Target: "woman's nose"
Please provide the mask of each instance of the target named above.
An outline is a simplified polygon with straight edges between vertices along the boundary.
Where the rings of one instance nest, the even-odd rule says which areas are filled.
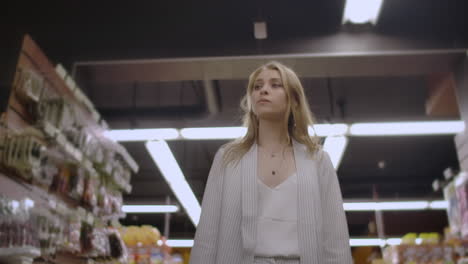
[[[267,94],[268,92],[267,85],[264,85],[261,87],[260,94]]]

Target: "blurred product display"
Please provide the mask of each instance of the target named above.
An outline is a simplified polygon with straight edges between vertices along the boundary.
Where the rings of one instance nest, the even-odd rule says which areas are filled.
[[[447,213],[449,226],[444,231],[444,237],[443,241],[438,233],[423,233],[418,235],[414,233],[407,234],[401,240],[401,244],[386,247],[383,252],[385,263],[389,264],[412,263],[416,264],[437,263],[449,264],[468,263],[468,176],[466,172],[461,171],[449,182],[446,185],[443,190],[445,200],[447,201]]]
[[[0,138],[0,263],[114,263],[127,263],[128,257],[126,247],[118,231],[114,228],[118,223],[118,219],[126,216],[122,210],[123,200],[122,193],[131,191],[130,180],[132,173],[138,172],[138,165],[121,145],[102,136],[108,128],[89,100],[61,66],[53,67],[45,56],[30,38],[25,36],[6,112],[1,115]]]
[[[184,263],[182,256],[178,254],[172,254],[172,250],[171,247],[167,246],[165,237],[161,237],[160,231],[156,228],[148,225],[144,225],[140,227],[136,226],[121,227],[119,230],[123,240],[128,249],[128,260],[129,264],[179,264]]]

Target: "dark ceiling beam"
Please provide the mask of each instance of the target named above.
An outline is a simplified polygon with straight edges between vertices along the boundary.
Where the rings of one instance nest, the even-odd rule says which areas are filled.
[[[273,60],[278,60],[292,67],[302,77],[344,77],[367,76],[396,76],[423,75],[438,72],[448,72],[453,70],[455,64],[464,57],[464,50],[432,50],[424,51],[375,53],[321,54],[317,53],[301,54],[262,55],[250,56],[190,58],[138,60],[105,61],[95,62],[83,62],[76,65],[76,71],[87,70],[93,72],[95,85],[141,82],[176,81],[189,80],[202,80],[206,79],[215,80],[244,79],[261,64]]]
[[[202,105],[192,105],[188,106],[181,106],[159,107],[141,107],[133,109],[125,108],[96,108],[106,121],[111,122],[117,120],[133,120],[150,119],[165,118],[163,119],[172,118],[199,118],[203,117],[207,115],[207,111],[206,106]]]

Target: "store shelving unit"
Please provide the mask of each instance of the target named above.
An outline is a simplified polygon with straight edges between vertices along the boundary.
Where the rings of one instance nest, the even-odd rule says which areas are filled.
[[[107,230],[126,214],[121,213],[122,193],[131,193],[130,176],[138,171],[138,165],[121,145],[103,137],[103,132],[109,128],[93,105],[62,67],[53,65],[30,36],[26,35],[21,47],[5,112],[0,114],[0,198],[13,201],[18,201],[28,198],[38,210],[52,210],[51,215],[59,215],[66,211],[68,216],[81,216],[77,222],[84,221],[93,227],[88,238],[80,238],[81,243],[87,239],[93,243],[97,236],[97,229]],[[0,244],[0,262],[11,263],[51,262],[56,264],[69,263],[95,263],[111,261],[116,264],[118,259],[115,255],[115,245],[108,245],[106,255],[99,255],[93,244],[84,246],[80,252],[69,252],[59,249],[50,256],[45,257],[39,246],[4,247]],[[109,244],[110,236],[119,236],[117,231],[104,231],[98,235],[107,236]],[[47,183],[40,179],[42,175],[55,175],[53,179],[49,177]],[[54,117],[38,120],[37,116],[48,116]],[[43,105],[39,97],[49,100]],[[0,228],[0,239],[6,234]],[[47,168],[56,168],[51,172],[44,172]],[[119,261],[125,262],[125,258],[121,255]],[[120,243],[123,255],[124,246]],[[79,194],[72,196],[73,191]]]

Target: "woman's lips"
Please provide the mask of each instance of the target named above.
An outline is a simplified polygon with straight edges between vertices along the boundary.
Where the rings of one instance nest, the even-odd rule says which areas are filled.
[[[258,100],[257,103],[269,103],[270,101],[266,99],[260,99],[262,100]]]

